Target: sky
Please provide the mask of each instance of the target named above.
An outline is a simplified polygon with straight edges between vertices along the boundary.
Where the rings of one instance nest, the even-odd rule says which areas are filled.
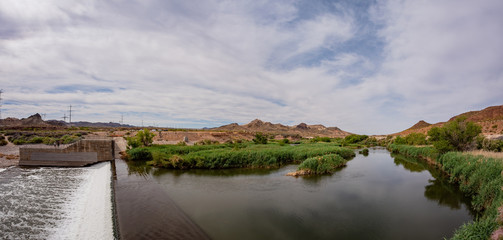
[[[111,0],[1,0],[0,5],[0,61],[1,117],[25,118],[35,113],[44,114],[44,119],[62,119],[72,105],[72,121],[120,122],[135,125],[187,128],[215,127],[231,123],[244,124],[256,119],[289,125],[301,123],[336,126],[346,131],[362,134],[387,134],[401,131],[421,120],[433,123],[447,120],[454,115],[503,103],[503,1],[499,0],[381,0],[374,1],[352,0],[333,1],[311,0],[232,0],[227,1]]]

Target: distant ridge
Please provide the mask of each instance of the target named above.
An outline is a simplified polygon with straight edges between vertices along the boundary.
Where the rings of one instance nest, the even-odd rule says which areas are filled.
[[[212,130],[223,131],[233,131],[256,132],[260,132],[274,134],[278,134],[299,135],[303,137],[313,137],[317,136],[328,137],[344,137],[351,134],[336,127],[326,127],[320,124],[316,125],[308,125],[305,123],[301,123],[297,125],[293,126],[288,126],[277,123],[278,124],[274,124],[270,122],[265,122],[259,119],[255,119],[249,123],[241,125],[233,123],[215,128],[210,129]]]
[[[503,104],[498,106],[494,106],[488,107],[482,110],[476,111],[471,111],[460,114],[450,118],[447,122],[455,121],[454,120],[459,117],[466,117],[467,121],[471,121],[476,123],[482,127],[482,133],[485,135],[503,135]],[[399,135],[403,136],[415,132],[422,133],[426,134],[432,127],[437,126],[443,126],[446,122],[442,122],[431,124],[422,120],[417,123],[411,127],[401,132],[393,134],[391,135]]]
[[[35,113],[37,114],[32,115],[27,118],[17,119],[19,118],[8,118],[0,120],[0,124],[2,127],[19,128],[33,127],[44,128],[59,128],[70,127],[69,123],[63,121],[57,120],[50,120],[44,121],[39,113]],[[108,123],[97,122],[95,123],[83,121],[73,122],[72,121],[71,126],[80,127],[96,127],[94,128],[107,127],[113,128],[120,127],[135,127],[135,126],[110,122]]]

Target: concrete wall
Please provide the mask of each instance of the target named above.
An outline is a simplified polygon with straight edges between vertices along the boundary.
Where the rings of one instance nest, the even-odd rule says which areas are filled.
[[[65,148],[48,148],[22,147],[19,149],[20,157],[19,165],[23,166],[84,166],[98,162],[114,160],[115,158],[114,145],[115,145],[113,140],[81,140]]]

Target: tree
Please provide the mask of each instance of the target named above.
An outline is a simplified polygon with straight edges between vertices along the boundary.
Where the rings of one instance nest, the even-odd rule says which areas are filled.
[[[426,143],[426,135],[425,135],[422,133],[409,133],[405,138],[406,143],[409,145],[425,145]]]
[[[148,129],[144,129],[139,131],[138,131],[136,135],[133,137],[128,137],[127,140],[128,146],[131,148],[144,147],[149,146],[151,145],[153,141],[153,136],[154,138],[155,134],[150,132]]]
[[[266,135],[264,135],[260,132],[255,134],[255,138],[253,140],[254,143],[257,144],[267,144],[268,140]]]
[[[447,123],[442,127],[433,127],[428,133],[429,139],[433,144],[434,147],[442,153],[450,151],[463,151],[471,149],[476,145],[475,140],[477,136],[481,133],[481,126],[478,125],[472,122],[466,121],[466,117],[459,117],[452,121]]]

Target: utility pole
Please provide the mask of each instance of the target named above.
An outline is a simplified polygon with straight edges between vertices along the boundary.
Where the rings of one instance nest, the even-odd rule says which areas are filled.
[[[71,121],[72,113],[72,105],[70,105],[69,108],[69,122],[71,126],[72,119]]]
[[[122,126],[123,122],[123,114],[121,114],[121,119],[120,123]]]
[[[65,120],[63,121],[66,122],[66,119],[69,117],[67,117],[65,112],[63,117],[61,117]]]

